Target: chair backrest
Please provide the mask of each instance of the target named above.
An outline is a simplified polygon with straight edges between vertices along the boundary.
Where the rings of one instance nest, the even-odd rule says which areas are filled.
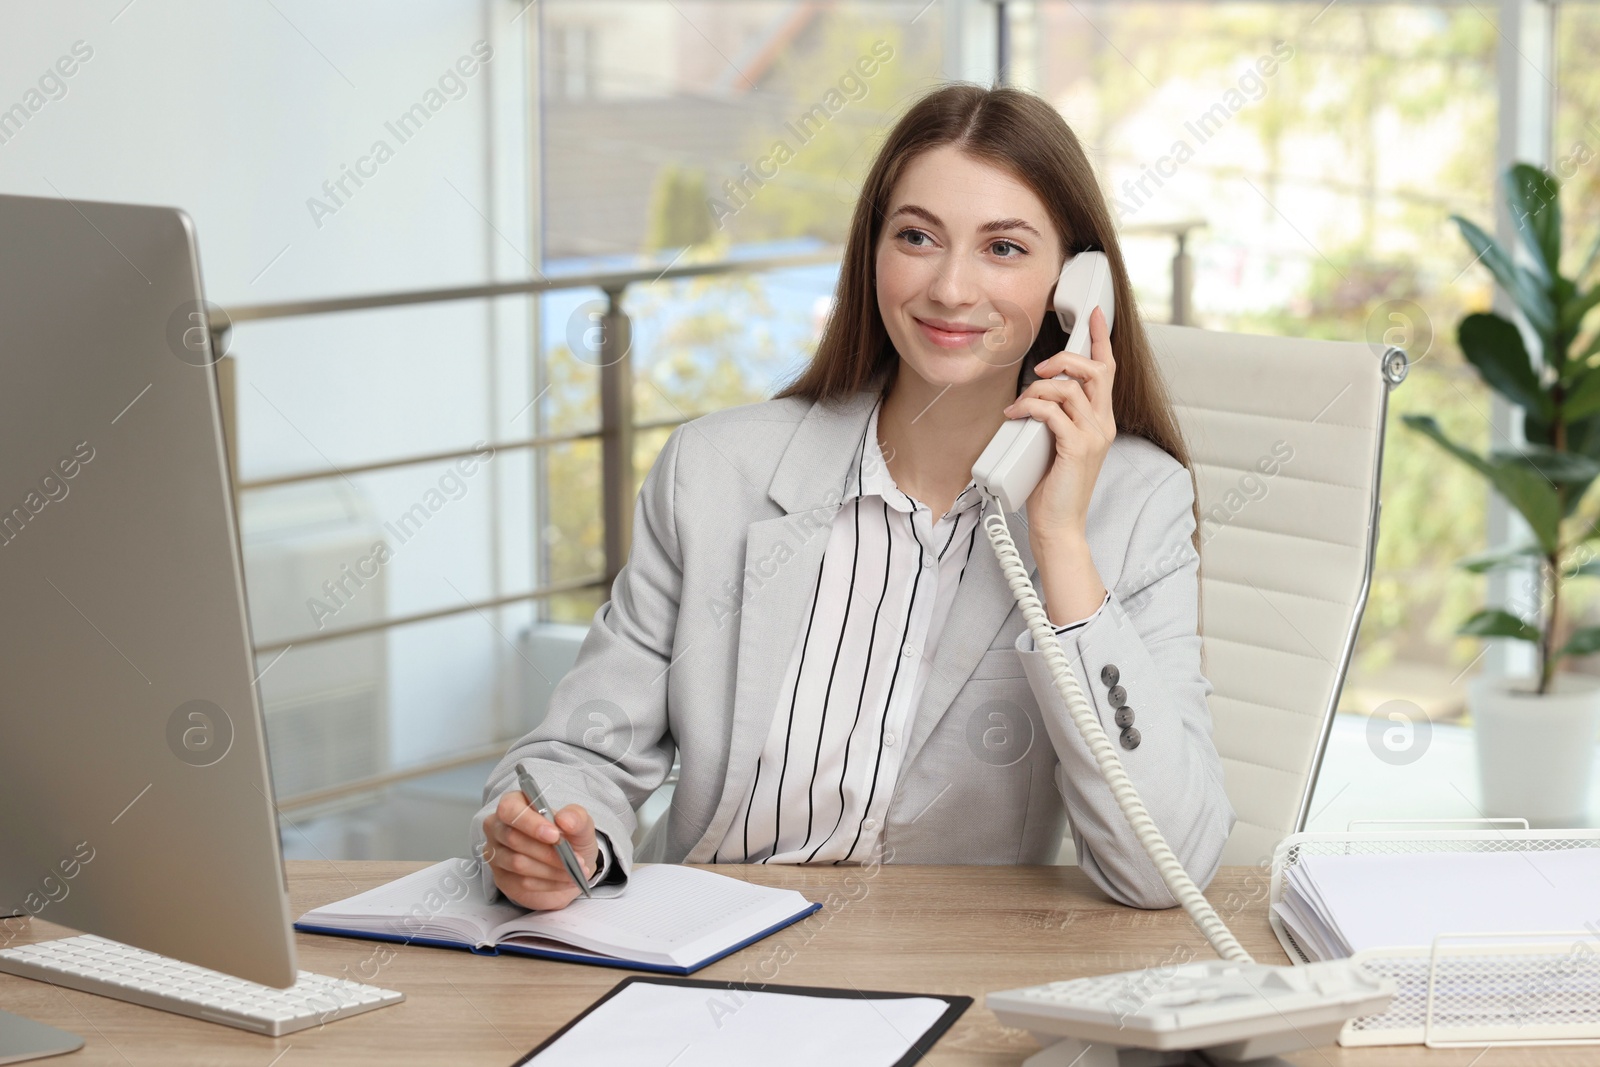
[[[1203,670],[1215,688],[1210,700],[1216,743],[1224,763],[1227,793],[1239,818],[1221,862],[1252,865],[1270,857],[1279,839],[1302,828],[1369,590],[1377,535],[1380,470],[1388,390],[1404,378],[1407,362],[1401,349],[1353,343],[1225,333],[1168,325],[1149,325],[1149,334],[1191,453],[1200,509]]]

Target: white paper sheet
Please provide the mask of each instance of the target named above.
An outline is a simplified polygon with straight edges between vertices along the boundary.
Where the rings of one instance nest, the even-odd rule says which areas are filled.
[[[1327,932],[1320,928],[1320,924],[1302,914],[1296,907],[1299,898],[1287,894],[1282,901],[1272,904],[1272,912],[1285,924],[1299,946],[1313,961],[1327,960],[1349,955],[1344,950],[1331,947]]]
[[[1337,933],[1353,953],[1372,947],[1428,945],[1437,934],[1582,930],[1594,923],[1600,910],[1595,894],[1600,882],[1600,849],[1583,848],[1532,852],[1422,853],[1398,855],[1308,856],[1300,862],[1305,876],[1333,921]]]
[[[631,1067],[800,1067],[892,1067],[948,1008],[946,1001],[927,997],[879,998],[810,996],[635,982],[584,1017],[558,1041],[528,1062],[530,1067],[594,1067],[598,1064],[627,1064]]]

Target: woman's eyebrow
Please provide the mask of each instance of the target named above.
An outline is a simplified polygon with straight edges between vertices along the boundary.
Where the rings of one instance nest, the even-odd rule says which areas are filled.
[[[1036,228],[1023,219],[1014,217],[988,222],[979,227],[979,233],[985,233],[1016,229],[1024,230],[1042,238],[1042,236]]]
[[[1016,229],[1023,230],[1042,238],[1041,233],[1024,219],[1014,217],[990,221],[978,227],[978,233],[988,233]],[[901,206],[889,215],[890,219],[902,214],[909,214],[923,219],[933,225],[943,228],[944,224],[940,218],[929,210],[913,204],[907,204]]]

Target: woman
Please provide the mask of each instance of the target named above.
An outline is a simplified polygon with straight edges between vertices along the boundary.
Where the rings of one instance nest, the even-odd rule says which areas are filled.
[[[638,494],[630,559],[595,617],[576,664],[552,691],[546,720],[513,747],[492,774],[474,825],[489,887],[532,909],[562,908],[580,893],[553,846],[564,834],[598,895],[620,892],[633,862],[634,812],[681,759],[672,805],[638,849],[645,862],[1050,863],[1069,825],[1083,870],[1115,900],[1151,909],[1175,903],[1112,798],[1073,724],[979,526],[987,508],[969,472],[993,433],[1012,416],[1044,421],[1056,441],[1051,469],[1009,524],[1072,664],[1157,824],[1198,884],[1209,882],[1234,821],[1211,733],[1197,627],[1197,513],[1187,454],[1144,335],[1105,202],[1078,141],[1053,108],[1021,91],[950,84],[923,97],[895,126],[870,171],[851,224],[834,307],[810,367],[773,400],[714,413],[675,429]],[[1090,316],[1091,355],[1070,354],[1050,305],[1065,257],[1090,248],[1105,250],[1114,271],[1114,330],[1097,308]],[[556,811],[559,829],[530,809],[516,785],[515,761],[525,760]]]

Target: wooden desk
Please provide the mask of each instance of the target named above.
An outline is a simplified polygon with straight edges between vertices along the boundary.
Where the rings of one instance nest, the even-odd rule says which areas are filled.
[[[1107,901],[1076,867],[954,867],[882,866],[871,872],[851,868],[722,865],[711,868],[733,877],[796,889],[825,907],[805,920],[696,973],[703,978],[971,995],[975,1002],[924,1063],[1013,1067],[1038,1047],[1026,1032],[1003,1027],[981,1004],[989,991],[1211,956],[1181,909],[1149,913]],[[269,1067],[333,1064],[510,1065],[629,973],[619,969],[299,934],[300,968],[403,990],[406,1002],[276,1040],[0,973],[0,1009],[81,1034],[87,1047],[71,1056],[41,1062],[73,1067],[105,1064],[126,1067],[234,1064]],[[1486,1067],[1595,1063],[1595,1048],[1572,1047],[1429,1050],[1409,1047],[1311,1050],[1293,1057],[1294,1063],[1327,1067],[1417,1064]],[[1266,923],[1267,878],[1255,868],[1226,868],[1207,893],[1249,952],[1264,963],[1287,961]],[[295,914],[369,888],[424,865],[404,862],[292,862],[288,869]],[[36,921],[23,941],[63,936],[63,928]]]

